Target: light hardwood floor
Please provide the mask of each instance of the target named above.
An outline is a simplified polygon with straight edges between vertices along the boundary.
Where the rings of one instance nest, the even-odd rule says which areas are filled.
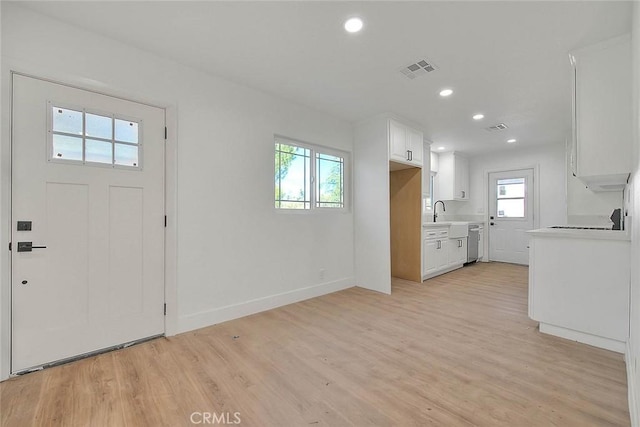
[[[625,368],[622,355],[538,333],[535,323],[527,318],[527,268],[493,263],[470,266],[419,284],[394,279],[391,297],[355,288],[166,339],[158,339],[144,344],[8,380],[0,384],[0,425],[5,426],[53,425],[84,426],[189,426],[192,412],[231,413],[238,412],[242,426],[368,425],[503,426],[623,426],[629,424]]]

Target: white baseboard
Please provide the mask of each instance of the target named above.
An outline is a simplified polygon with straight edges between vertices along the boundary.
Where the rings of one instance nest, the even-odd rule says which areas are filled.
[[[635,364],[631,352],[631,344],[629,339],[626,344],[625,361],[627,374],[628,394],[628,401],[631,425],[633,427],[640,427],[638,408],[636,381],[635,382],[636,374]]]
[[[540,322],[539,327],[540,332],[579,342],[591,345],[597,347],[620,353],[625,353],[626,343],[624,342],[577,331],[549,324]]]
[[[346,278],[338,280],[265,297],[260,298],[240,303],[179,317],[178,322],[178,333],[190,331],[246,316],[290,304],[312,298],[353,287],[356,279],[352,278]]]

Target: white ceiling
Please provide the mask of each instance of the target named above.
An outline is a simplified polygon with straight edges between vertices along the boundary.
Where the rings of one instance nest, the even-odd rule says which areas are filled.
[[[629,32],[631,27],[631,2],[593,2],[589,1],[535,2],[514,1],[508,2],[309,2],[121,2],[100,1],[96,2],[20,2],[26,7],[214,74],[353,121],[384,112],[392,112],[422,125],[426,137],[439,146],[471,153],[496,150],[507,147],[563,142],[570,128],[570,70],[567,54],[570,50]],[[426,57],[439,66],[439,70],[411,81],[399,73],[400,68]],[[360,34],[347,34],[342,27],[345,18],[359,15],[366,25]],[[491,134],[483,128],[500,122],[507,123],[509,130]],[[437,93],[446,86],[455,90],[451,98],[441,98]],[[470,117],[479,111],[485,115],[485,120],[476,123]],[[509,146],[504,141],[515,137],[519,142]]]

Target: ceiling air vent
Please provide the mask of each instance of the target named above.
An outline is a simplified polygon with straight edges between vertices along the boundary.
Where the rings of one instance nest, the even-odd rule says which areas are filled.
[[[425,59],[423,59],[404,67],[400,69],[400,72],[408,78],[410,79],[414,79],[436,70],[437,66],[431,62]]]
[[[507,129],[508,127],[507,125],[503,123],[501,123],[485,128],[488,131],[501,131]]]

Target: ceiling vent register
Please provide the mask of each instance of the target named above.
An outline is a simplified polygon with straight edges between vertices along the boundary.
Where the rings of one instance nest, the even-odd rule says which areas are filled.
[[[421,60],[400,69],[400,72],[405,76],[410,79],[414,79],[421,76],[425,75],[436,70],[437,70],[437,66],[431,62],[425,59]]]
[[[485,128],[486,130],[491,132],[496,131],[501,131],[507,129],[508,127],[507,125],[503,123],[501,123]]]

